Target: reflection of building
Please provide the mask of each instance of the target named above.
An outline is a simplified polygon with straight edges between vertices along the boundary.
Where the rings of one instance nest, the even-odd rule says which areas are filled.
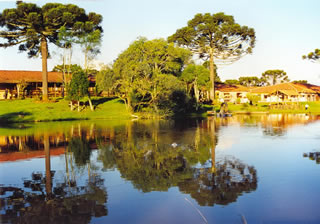
[[[289,128],[296,125],[306,125],[320,120],[320,115],[292,114],[269,114],[267,115],[258,115],[254,116],[248,115],[239,115],[222,119],[218,119],[218,121],[223,122],[229,125],[235,125],[239,124],[242,126],[261,126],[264,130],[264,134],[269,135],[283,135],[286,131]]]
[[[281,114],[253,115],[238,115],[221,119],[216,120],[221,122],[223,121],[228,124],[239,124],[243,126],[249,125],[253,125],[256,126],[261,124],[261,126],[269,125],[274,126],[278,126],[287,127],[291,126],[304,124],[305,125],[320,120],[320,115],[316,115],[296,114],[289,114],[283,113],[285,114]]]
[[[24,160],[34,158],[41,158],[45,157],[45,151],[43,150],[35,150],[37,151],[21,152],[4,153],[0,153],[0,162],[11,162],[19,160]],[[57,156],[61,155],[65,153],[65,148],[63,147],[57,147],[59,148],[54,148],[50,149],[50,155],[53,156]]]
[[[35,158],[38,157],[45,157],[44,146],[44,142],[43,135],[36,135],[13,136],[0,136],[0,162],[12,161]],[[75,137],[81,137],[81,139],[86,141],[91,149],[97,149],[96,139],[97,137],[104,141],[109,141],[114,138],[114,134],[113,129],[109,130],[99,133],[93,131],[94,126],[91,126],[89,130],[84,130],[78,129],[80,126],[77,127],[71,126],[70,134],[58,132],[50,135],[49,139],[50,153],[52,155],[60,155],[65,153],[66,148],[69,144],[71,139]]]

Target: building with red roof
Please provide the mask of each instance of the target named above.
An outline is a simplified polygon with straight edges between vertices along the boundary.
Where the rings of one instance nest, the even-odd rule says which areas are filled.
[[[42,71],[32,71],[4,70],[0,70],[0,99],[5,99],[3,98],[12,99],[17,97],[21,94],[25,96],[31,97],[40,96],[42,92]],[[56,95],[56,96],[61,94],[61,86],[63,82],[62,73],[56,72],[48,72],[48,89],[49,95],[53,96]],[[5,97],[6,88],[7,90],[7,96]]]
[[[217,98],[221,101],[236,103],[236,102],[243,103],[248,103],[247,94],[252,94],[261,96],[260,102],[297,102],[316,101],[320,100],[320,86],[308,84],[283,83],[279,84],[270,86],[258,87],[247,87],[239,85],[233,85],[218,83],[216,86],[216,90]]]
[[[0,70],[0,99],[12,99],[16,98],[21,95],[25,97],[39,97],[42,92],[42,71],[31,71],[9,70]],[[57,97],[62,95],[63,78],[63,74],[60,72],[48,72],[48,92],[49,96]],[[90,86],[89,91],[94,93],[95,79],[93,76],[88,77],[90,82]]]
[[[240,85],[227,84],[221,83],[216,83],[216,92],[217,98],[221,101],[226,102],[237,103],[235,102],[244,103],[248,102],[247,95],[251,90],[251,88]]]
[[[318,92],[315,85],[302,84],[286,83],[283,83],[271,86],[259,87],[252,89],[251,93],[260,95],[261,97],[261,102],[299,102],[314,101],[319,100],[320,86],[318,90]]]

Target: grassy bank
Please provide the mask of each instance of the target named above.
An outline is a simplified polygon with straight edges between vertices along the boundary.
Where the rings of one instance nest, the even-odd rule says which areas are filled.
[[[119,120],[126,120],[132,118],[131,114],[127,112],[124,103],[118,99],[104,98],[94,98],[93,103],[95,106],[95,111],[91,111],[88,106],[83,108],[81,112],[76,111],[78,110],[71,111],[68,105],[70,102],[62,99],[49,102],[43,102],[35,99],[13,100],[0,100],[0,125],[3,126],[14,123],[27,122],[52,121],[61,121],[106,119],[110,120],[114,119]],[[256,112],[279,113],[305,113],[320,114],[320,102],[308,102],[309,109],[305,110],[305,103],[301,103],[293,105],[280,105],[260,104],[256,105],[240,104],[229,104],[228,107],[229,111],[233,113],[252,113]],[[194,117],[205,116],[207,115],[206,111],[215,109],[216,111],[220,111],[220,106],[205,105],[198,113],[190,114]]]
[[[0,123],[3,124],[7,123],[24,122],[54,121],[76,120],[97,119],[129,119],[131,114],[127,112],[123,103],[117,99],[97,98],[98,99],[93,99],[93,103],[96,107],[95,111],[91,111],[89,107],[84,107],[81,112],[76,111],[78,110],[71,111],[69,105],[68,107],[69,102],[62,99],[50,102],[43,102],[36,100],[32,99],[16,100],[4,100],[0,101]]]
[[[283,105],[285,104],[280,105],[274,104],[259,103],[258,105],[240,104],[230,104],[228,105],[228,109],[233,113],[252,113],[257,112],[278,113],[305,113],[320,114],[320,103],[319,101],[317,102],[306,102],[295,104],[289,104]],[[304,109],[306,104],[310,105],[309,106],[308,110]],[[216,106],[217,110],[221,108]]]

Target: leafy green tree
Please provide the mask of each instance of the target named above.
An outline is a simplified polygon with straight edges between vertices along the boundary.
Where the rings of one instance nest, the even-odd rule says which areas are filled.
[[[257,104],[261,98],[260,95],[257,95],[249,93],[248,92],[247,97],[248,101],[249,99],[250,105],[257,105]]]
[[[114,89],[117,94],[125,103],[129,111],[136,110],[145,107],[153,108],[157,112],[159,108],[158,107],[165,97],[163,92],[172,91],[172,87],[176,86],[178,89],[180,85],[179,81],[176,77],[180,74],[184,65],[190,58],[190,51],[176,47],[162,39],[148,40],[144,38],[140,38],[129,46],[129,48],[119,55],[113,66],[113,70],[115,75],[115,82]]]
[[[93,13],[86,14],[84,9],[72,4],[48,3],[41,7],[39,7],[35,4],[18,1],[16,8],[6,9],[0,14],[0,25],[2,29],[0,32],[0,37],[6,39],[6,42],[0,44],[0,47],[7,47],[19,45],[19,51],[27,51],[29,57],[36,57],[40,51],[42,58],[43,100],[48,100],[48,78],[47,69],[48,47],[48,42],[53,43],[59,46],[58,35],[61,27],[65,27],[65,31],[77,31],[83,24],[87,25],[93,30],[86,30],[86,32],[97,30],[103,31],[102,30],[99,24],[101,23],[102,19],[101,15]]]
[[[239,85],[240,84],[239,80],[235,79],[228,79],[227,81],[226,79],[224,83],[230,85]]]
[[[113,91],[115,82],[115,75],[113,70],[111,66],[105,65],[107,66],[103,66],[101,70],[97,73],[96,78],[96,83],[98,91],[105,91],[109,93]]]
[[[275,85],[281,83],[289,82],[290,81],[286,73],[282,70],[267,70],[262,74],[262,78],[261,79],[264,84],[269,86],[270,85]]]
[[[189,64],[183,71],[180,77],[180,79],[184,81],[187,85],[187,90],[189,94],[192,88],[193,90],[197,105],[199,103],[200,93],[200,89],[205,89],[207,84],[210,79],[210,73],[208,69],[201,65]]]
[[[72,101],[78,101],[78,111],[80,111],[80,100],[84,97],[89,96],[89,90],[88,92],[89,84],[91,83],[89,83],[87,75],[81,70],[78,70],[72,74],[72,78],[70,83],[68,86],[67,90],[68,94],[68,98]],[[93,110],[92,102],[91,101],[89,97],[89,101],[91,110]],[[71,104],[71,110],[73,110],[72,103]]]
[[[55,67],[51,70],[54,72],[59,72],[63,74],[63,80],[62,97],[66,96],[65,95],[65,89],[70,83],[72,75],[71,77],[71,75],[79,70],[83,70],[82,69],[79,65],[75,64],[68,64],[68,66],[66,65],[64,61],[63,60],[63,64],[54,66]]]
[[[311,52],[307,55],[303,55],[302,58],[305,59],[311,60],[312,62],[316,62],[320,63],[320,49],[315,49],[314,52]]]
[[[63,64],[59,65],[53,66],[55,67],[51,70],[54,72],[65,72],[65,73],[69,71],[70,71],[71,74],[76,72],[80,70],[82,70],[81,66],[80,66],[77,64],[72,64],[71,63],[70,68],[66,68]]]
[[[226,15],[221,12],[214,14],[207,13],[205,14],[196,14],[194,18],[188,22],[187,26],[177,30],[172,36],[168,37],[168,42],[174,42],[181,46],[187,47],[193,52],[206,61],[209,60],[210,74],[210,82],[211,86],[210,91],[210,97],[212,101],[215,97],[215,90],[214,86],[215,72],[214,63],[230,63],[239,59],[244,55],[252,52],[255,42],[255,32],[253,28],[249,28],[246,26],[241,26],[235,22],[233,16]]]
[[[261,84],[261,79],[255,76],[248,76],[246,77],[239,77],[239,81],[240,85],[246,86],[249,87],[256,86],[260,86]]]

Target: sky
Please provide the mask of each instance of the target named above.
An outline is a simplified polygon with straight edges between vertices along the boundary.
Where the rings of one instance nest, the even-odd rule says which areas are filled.
[[[319,27],[320,15],[320,0],[314,0],[193,0],[68,0],[62,1],[56,0],[55,2],[75,4],[85,9],[87,13],[92,11],[100,14],[104,17],[102,25],[104,30],[101,53],[96,59],[95,65],[111,64],[121,52],[127,49],[129,45],[139,37],[145,37],[149,39],[166,38],[174,33],[178,29],[183,27],[198,13],[212,13],[223,12],[228,15],[233,15],[236,22],[255,29],[256,35],[256,44],[252,54],[243,57],[232,64],[218,67],[218,74],[223,81],[227,79],[237,79],[242,76],[260,76],[264,71],[272,69],[280,69],[285,71],[291,80],[306,80],[310,83],[320,85],[320,63],[313,63],[307,60],[302,60],[302,56],[320,47],[320,31]],[[41,70],[41,58],[28,59],[27,54],[18,52],[18,47],[11,47],[6,49],[0,48],[0,70]],[[53,45],[49,47],[52,57],[48,62],[49,71],[56,65],[61,63],[60,51]],[[9,0],[0,0],[0,11],[6,8],[15,8],[15,1]],[[73,62],[82,65],[84,60],[82,53],[78,51],[73,54]],[[25,2],[32,2],[41,5],[51,1],[34,0]]]

